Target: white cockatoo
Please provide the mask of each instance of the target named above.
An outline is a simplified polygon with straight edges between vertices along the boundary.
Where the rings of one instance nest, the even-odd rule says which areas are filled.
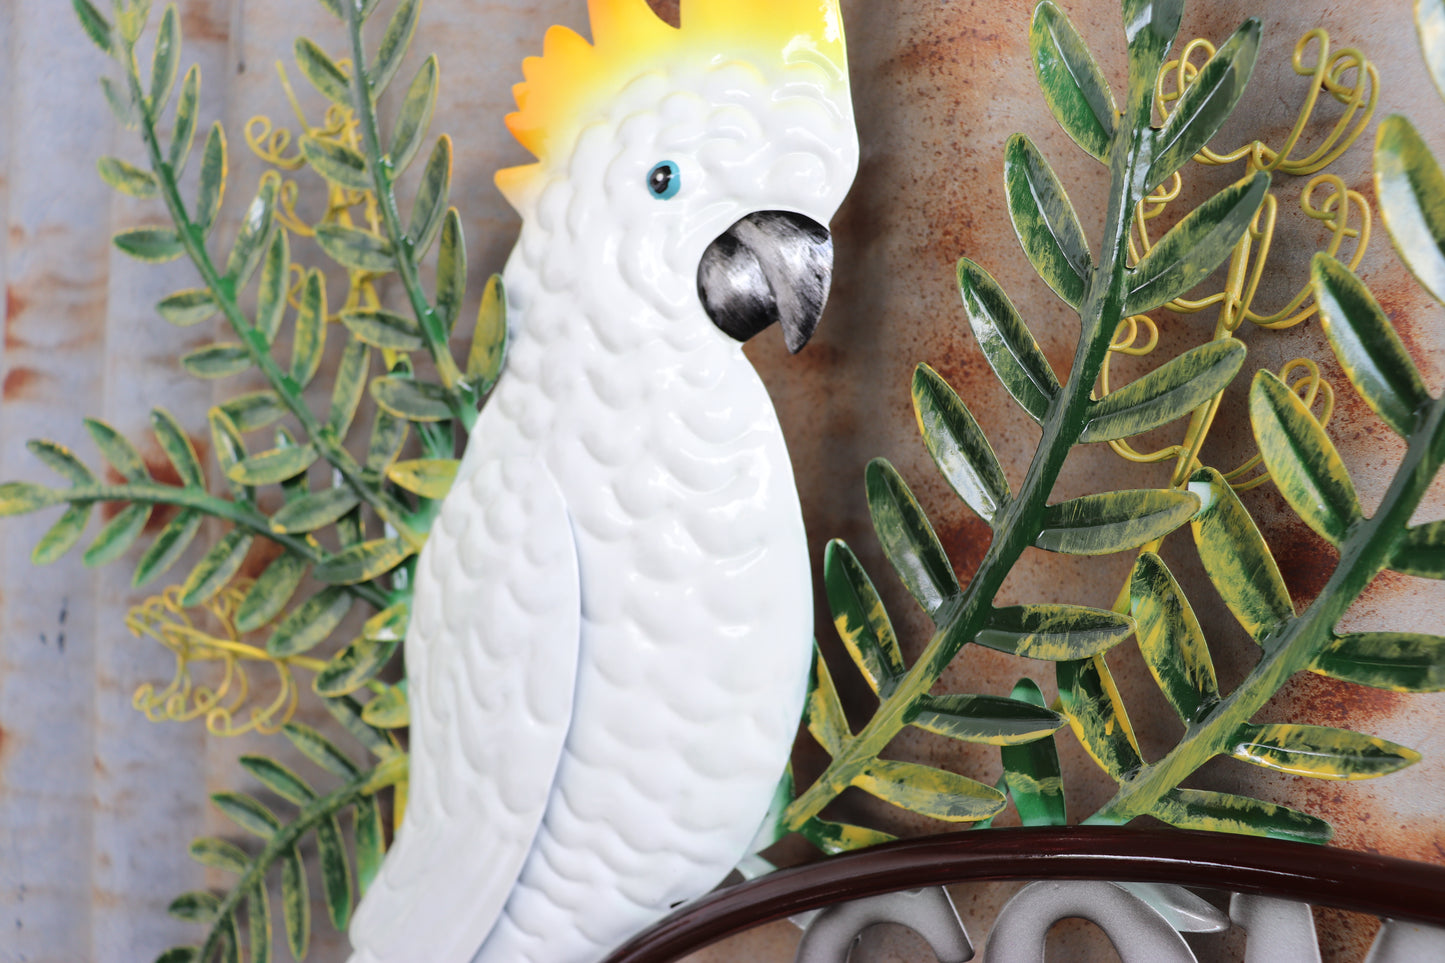
[[[526,59],[508,127],[538,162],[498,173],[497,182],[524,222],[503,276],[512,334],[506,371],[471,435],[457,476],[419,561],[406,648],[412,713],[410,786],[404,824],[351,926],[355,963],[583,963],[596,960],[677,904],[709,890],[747,853],[784,770],[804,699],[813,633],[810,568],[797,492],[777,416],[739,342],[777,320],[792,351],[810,337],[827,295],[832,253],[826,225],[850,187],[859,160],[837,0],[682,0],[679,29],[659,20],[644,0],[589,0],[592,43],[560,26],[546,33],[543,56]]]

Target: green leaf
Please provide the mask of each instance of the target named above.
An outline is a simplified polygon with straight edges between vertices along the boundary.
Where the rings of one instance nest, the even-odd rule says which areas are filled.
[[[295,592],[305,574],[308,564],[304,558],[291,552],[286,552],[274,559],[256,581],[246,595],[237,611],[236,626],[240,632],[252,631],[267,623],[279,613]]]
[[[800,834],[821,851],[830,855],[862,849],[892,841],[897,837],[865,827],[829,821],[813,817],[799,830]]]
[[[1445,47],[1445,3],[1440,0],[1415,0],[1415,13],[1417,33],[1423,50],[1425,60],[1435,85],[1441,97],[1445,97],[1445,56],[1441,52]]]
[[[1371,408],[1400,436],[1410,435],[1430,397],[1411,358],[1404,348],[1393,326],[1369,290],[1352,270],[1320,251],[1312,260],[1312,281],[1323,327],[1335,354],[1354,387]]]
[[[196,963],[199,957],[199,948],[192,946],[183,946],[169,949],[156,958],[155,963]]]
[[[350,918],[353,887],[349,863],[337,817],[333,814],[319,821],[316,827],[316,834],[323,892],[331,922],[338,932],[345,932]]]
[[[33,565],[45,565],[56,561],[76,545],[83,534],[91,513],[91,504],[75,504],[68,508],[37,543],[32,552],[31,559]],[[0,513],[3,513],[4,486],[0,486]]]
[[[1160,557],[1151,551],[1139,555],[1130,578],[1130,613],[1136,622],[1136,634],[1141,654],[1167,700],[1186,724],[1219,701],[1220,693],[1208,647],[1198,620],[1178,584]]]
[[[341,6],[341,0],[319,0],[320,4],[335,17],[344,22],[347,18]]]
[[[26,442],[26,448],[48,467],[76,485],[86,485],[95,483],[95,476],[68,448],[55,442],[43,439],[32,439]]]
[[[225,276],[234,282],[236,290],[243,288],[259,263],[271,233],[274,217],[275,202],[280,183],[279,175],[274,171],[267,171],[261,178],[258,191],[243,217],[238,235],[226,263]]]
[[[101,531],[83,554],[82,561],[89,568],[109,563],[122,555],[134,542],[141,533],[151,513],[152,505],[134,503],[121,510]]]
[[[23,482],[9,482],[0,485],[0,517],[4,517],[27,514],[58,503],[63,498],[61,494],[41,485]]]
[[[1294,616],[1293,605],[1276,563],[1257,527],[1233,490],[1215,470],[1206,468],[1198,471],[1191,477],[1189,489],[1201,498],[1203,507],[1191,521],[1195,542],[1206,573],[1232,613],[1249,634],[1259,642]]]
[[[862,565],[844,542],[834,539],[826,545],[824,560],[824,577],[828,602],[838,634],[853,660],[875,693],[885,697],[906,670],[895,632],[882,601]]]
[[[978,644],[1029,658],[1048,660],[1082,659],[1104,651],[1128,638],[1133,630],[1133,622],[1129,617],[1111,611],[1081,606],[1058,604],[1033,604],[997,608],[990,615],[985,626],[973,640]]]
[[[1408,528],[1393,553],[1389,567],[1397,571],[1418,577],[1440,579],[1445,577],[1445,521],[1437,521]]]
[[[961,499],[981,517],[992,524],[999,508],[1012,498],[1009,486],[991,446],[964,403],[948,384],[929,366],[921,364],[915,369],[912,388],[914,411],[926,445],[941,473]]]
[[[310,934],[310,901],[305,869],[298,849],[294,846],[287,849],[281,857],[281,897],[284,923],[288,946],[295,960],[302,961],[307,957]]]
[[[300,149],[308,164],[329,183],[347,190],[369,192],[374,186],[364,157],[354,149],[333,140],[320,138],[307,134],[300,139]]]
[[[425,255],[442,224],[444,214],[448,206],[452,159],[452,142],[448,136],[442,134],[433,150],[424,169],[414,203],[407,233],[414,243],[414,254],[419,259]]]
[[[1018,810],[1021,826],[1061,826],[1067,823],[1064,791],[1057,748],[1053,738],[1043,738],[1021,745],[1004,745],[1000,751],[1004,782]],[[1043,694],[1034,682],[1024,677],[1015,685],[1010,698],[1016,702],[1031,704],[1042,709],[1045,704]]]
[[[303,806],[317,798],[315,791],[290,769],[268,757],[253,755],[244,755],[239,758],[239,763],[269,790],[298,806]]]
[[[381,538],[350,546],[314,566],[312,575],[319,581],[334,585],[349,585],[371,580],[390,571],[413,553],[413,549],[399,538]]]
[[[1036,272],[1066,303],[1077,310],[1082,304],[1088,277],[1093,267],[1088,244],[1071,203],[1053,171],[1031,141],[1024,134],[1015,134],[1007,144],[1005,156],[1005,177],[1010,214],[1017,237]]]
[[[101,13],[87,0],[72,0],[73,7],[87,36],[104,54],[113,55],[114,49],[111,26]]]
[[[192,891],[176,897],[167,908],[167,914],[182,921],[208,925],[214,922],[221,906],[221,899],[209,891]]]
[[[1270,769],[1308,777],[1342,780],[1371,778],[1391,773],[1418,762],[1421,757],[1418,752],[1383,739],[1354,731],[1311,725],[1286,724],[1246,725],[1242,726],[1231,752],[1234,758]]]
[[[146,481],[149,477],[144,462],[140,454],[126,438],[105,422],[92,418],[85,418],[83,423],[95,444],[108,463],[128,481]]]
[[[248,867],[248,859],[245,853],[234,845],[218,838],[198,838],[189,845],[189,853],[192,859],[205,866],[237,874],[244,873]]]
[[[1375,185],[1381,214],[1398,253],[1418,281],[1438,301],[1445,301],[1445,173],[1408,118],[1393,114],[1379,125],[1375,149]]]
[[[383,822],[379,806],[372,797],[360,797],[353,809],[353,835],[355,854],[358,899],[363,896],[379,872],[385,853]]]
[[[348,341],[335,375],[327,425],[340,437],[344,437],[349,429],[366,386],[370,367],[370,348],[359,340],[352,338]]]
[[[162,227],[143,227],[120,232],[114,235],[113,242],[117,248],[128,255],[144,262],[163,263],[176,259],[184,253],[184,248],[175,230]]]
[[[97,168],[103,180],[111,187],[130,196],[144,199],[156,196],[159,191],[159,184],[152,173],[113,156],[102,156],[97,163]]]
[[[338,106],[348,110],[354,109],[351,101],[350,82],[348,76],[320,47],[308,38],[300,37],[294,42],[294,53],[296,61],[303,74],[321,94]]]
[[[389,766],[381,766],[368,777],[366,792],[375,792],[393,783],[384,781],[388,773],[400,766],[399,775],[406,774],[406,758],[395,739],[367,724],[362,717],[362,706],[349,695],[325,700],[323,704],[329,713],[359,742],[375,756],[392,760]],[[395,616],[389,611],[385,611],[370,618],[363,628],[363,634],[384,634],[383,630],[376,628],[379,621],[391,625],[400,625],[399,633],[404,634],[406,615]]]
[[[363,709],[363,720],[375,727],[385,729],[401,728],[409,725],[409,709],[404,680],[397,685],[388,687],[379,695],[370,700]]]
[[[325,288],[322,276],[318,269],[312,268],[307,273],[301,295],[300,304],[293,339],[290,372],[292,378],[302,387],[310,383],[319,368],[326,337],[327,316]]]
[[[320,458],[314,445],[309,443],[294,447],[273,449],[247,458],[230,469],[227,476],[245,485],[257,485],[283,482],[306,471]]]
[[[238,342],[217,342],[195,350],[183,355],[180,360],[186,371],[196,377],[204,379],[219,379],[244,373],[252,367],[252,360],[245,346]]]
[[[405,627],[406,604],[400,603],[379,614],[384,615],[400,610],[402,632],[397,632],[394,628],[383,631],[367,631],[335,656],[317,675],[313,684],[319,694],[332,698],[352,693],[372,679],[392,657],[401,642]]]
[[[1402,692],[1445,692],[1445,637],[1399,632],[1378,632],[1346,635],[1333,641],[1330,646],[1317,656],[1311,668],[1317,673],[1349,682]]]
[[[1089,755],[1112,778],[1119,782],[1143,766],[1135,736],[1113,678],[1102,656],[1092,658],[1057,663],[1056,672],[1060,703],[1076,737]]]
[[[179,178],[185,170],[196,130],[200,87],[200,74],[199,65],[193,63],[185,75],[178,101],[168,153],[168,159],[175,177]]]
[[[270,524],[273,531],[295,534],[302,534],[315,531],[338,520],[344,514],[359,504],[360,498],[352,488],[346,486],[326,489],[306,495],[285,505],[272,516]]]
[[[874,527],[886,555],[906,587],[931,618],[936,616],[944,603],[960,595],[961,591],[951,565],[926,516],[899,473],[884,459],[878,458],[868,464],[865,475],[868,504]]]
[[[1163,537],[1188,520],[1200,506],[1199,498],[1187,491],[1144,489],[1110,492],[1076,498],[1047,507],[1044,512],[1043,528],[1034,544],[1046,550],[1070,554],[1097,555],[1132,549]]]
[[[1329,824],[1318,818],[1286,807],[1247,797],[1217,792],[1175,788],[1156,804],[1149,814],[1177,828],[1232,833],[1319,844],[1327,843],[1333,833]]]
[[[265,840],[269,840],[281,827],[280,820],[266,807],[250,796],[234,792],[219,792],[211,795],[211,799],[220,811],[243,829]]]
[[[1046,102],[1060,125],[1079,147],[1100,161],[1108,162],[1109,148],[1117,123],[1118,112],[1107,82],[1085,43],[1067,17],[1049,0],[1045,0],[1035,8],[1029,37],[1037,78]]]
[[[279,330],[287,303],[290,272],[290,257],[287,231],[279,228],[274,234],[263,261],[257,299],[255,326],[268,345],[273,342]]]
[[[180,589],[181,603],[186,608],[197,606],[210,599],[226,585],[239,569],[254,539],[251,534],[239,529],[233,529],[218,541],[195,567]]]
[[[1053,400],[1061,390],[1058,379],[1016,310],[998,283],[983,269],[965,257],[958,262],[957,278],[968,320],[988,363],[1011,396],[1037,422],[1043,421]]]
[[[405,490],[429,499],[439,500],[445,497],[454,482],[460,462],[454,459],[417,459],[393,463],[386,469],[386,477]]]
[[[1187,351],[1145,375],[1105,396],[1091,405],[1090,419],[1080,436],[1082,442],[1114,441],[1148,431],[1188,414],[1224,389],[1239,371],[1245,356],[1244,344],[1232,337],[1205,343]]]
[[[118,36],[129,45],[134,45],[141,35],[148,21],[151,4],[150,0],[125,0],[118,2],[113,1],[112,5],[116,16],[116,28]]]
[[[318,225],[316,229],[316,239],[326,253],[343,266],[351,269],[379,273],[389,272],[394,269],[394,251],[390,242],[379,235],[363,230],[332,223]]]
[[[403,0],[394,13],[385,31],[375,60],[368,72],[368,80],[374,99],[380,96],[396,73],[411,42],[415,29],[420,0]]]
[[[286,411],[277,393],[268,389],[235,396],[219,407],[240,433],[248,432],[267,427],[273,424],[285,415]]]
[[[263,881],[258,881],[251,888],[246,900],[247,904],[248,932],[251,955],[251,963],[270,963],[273,938],[273,930],[268,891]]]
[[[1123,19],[1128,47],[1131,73],[1137,72],[1152,84],[1158,65],[1172,44],[1179,29],[1184,0],[1123,0]]]
[[[361,772],[342,751],[315,730],[300,723],[290,722],[283,725],[283,733],[304,756],[321,768],[345,780],[353,780],[360,776]]]
[[[375,415],[365,463],[366,469],[383,474],[399,453],[406,440],[410,427],[409,423],[382,410],[378,409]]]
[[[839,756],[853,736],[835,686],[821,652],[815,644],[813,664],[807,699],[804,706],[803,724],[821,747],[831,756]]]
[[[466,379],[476,387],[479,394],[490,391],[497,381],[502,369],[509,337],[507,321],[505,292],[501,276],[493,274],[489,279],[484,289],[466,365]]]
[[[372,381],[370,388],[372,397],[381,408],[398,417],[419,422],[431,422],[449,419],[452,413],[445,390],[441,386],[427,382],[420,382],[397,376],[386,376]]]
[[[349,611],[355,599],[342,586],[332,586],[322,590],[295,609],[280,624],[267,642],[267,651],[271,656],[284,657],[299,654],[309,650],[329,636]]]
[[[1269,189],[1270,175],[1265,172],[1256,172],[1219,192],[1192,211],[1162,237],[1127,274],[1124,314],[1129,315],[1145,313],[1186,293],[1210,275],[1231,253],[1238,240],[1248,228]]]
[[[223,200],[227,174],[227,155],[225,135],[220,123],[216,121],[211,128],[203,147],[202,164],[199,180],[198,198],[194,212],[193,221],[203,237],[208,235],[215,222]]]
[[[175,3],[166,6],[156,37],[153,52],[149,93],[153,115],[160,113],[168,102],[178,71],[182,43],[179,22]]]
[[[1315,531],[1338,546],[1362,515],[1355,490],[1341,458],[1322,427],[1297,395],[1271,372],[1262,369],[1256,375],[1250,391],[1250,412],[1255,437],[1266,466],[1280,491],[1291,506]]]
[[[435,311],[445,330],[450,333],[454,328],[466,292],[467,258],[464,237],[458,211],[453,207],[447,210],[442,224],[438,254]]]
[[[239,430],[229,416],[221,408],[212,408],[208,414],[213,447],[217,461],[233,497],[241,501],[250,501],[252,493],[249,488],[231,480],[229,472],[240,460],[246,457],[245,447]]]
[[[102,76],[99,81],[105,98],[112,111],[114,117],[121,126],[129,130],[133,130],[139,127],[141,116],[139,106],[132,96],[128,86],[123,87],[107,76]]]
[[[1183,92],[1165,123],[1155,136],[1148,180],[1149,187],[1157,185],[1183,166],[1211,140],[1234,109],[1250,78],[1258,53],[1261,30],[1259,19],[1245,21],[1200,70],[1188,88]]]
[[[188,509],[174,517],[154,540],[137,564],[132,577],[132,586],[137,587],[145,585],[168,570],[186,550],[197,533],[204,517],[198,510]],[[81,515],[82,521],[88,515]]]
[[[388,153],[394,171],[400,173],[408,168],[420,146],[430,124],[435,105],[437,92],[438,67],[436,54],[432,54],[426,59],[409,87],[399,113]]]
[[[415,320],[380,308],[343,311],[339,317],[356,338],[374,347],[399,351],[416,351],[426,346],[419,326]]]
[[[1046,708],[1013,699],[994,696],[957,694],[935,695],[924,693],[919,699],[909,723],[917,728],[963,741],[1003,746],[1030,742],[1051,734],[1065,723],[1063,717]]]
[[[184,289],[163,299],[156,307],[159,314],[169,323],[180,327],[190,326],[203,322],[213,317],[219,307],[208,289]]]
[[[1005,806],[1005,798],[995,789],[951,772],[913,763],[875,758],[852,784],[884,801],[912,812],[946,821],[976,821],[993,815]]]

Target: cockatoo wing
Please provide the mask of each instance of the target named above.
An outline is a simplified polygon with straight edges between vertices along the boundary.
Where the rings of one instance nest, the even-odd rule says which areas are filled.
[[[409,796],[404,821],[379,875],[358,908],[350,931],[356,963],[466,963],[481,943],[502,908],[526,858],[543,815],[571,717],[580,632],[580,597],[576,548],[565,502],[552,476],[540,462],[528,459],[493,459],[460,476],[445,501],[418,563],[411,621],[405,647],[412,718]]]

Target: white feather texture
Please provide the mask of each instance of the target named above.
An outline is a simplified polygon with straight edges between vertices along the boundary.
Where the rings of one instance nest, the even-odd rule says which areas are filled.
[[[746,853],[785,766],[800,716],[812,647],[810,564],[791,467],[771,401],[740,346],[716,329],[700,305],[696,285],[698,262],[710,242],[751,211],[784,209],[827,223],[852,181],[858,153],[845,77],[812,60],[758,64],[728,58],[648,63],[581,128],[571,153],[553,160],[529,197],[521,235],[504,273],[513,340],[504,376],[472,433],[459,476],[421,559],[406,653],[411,679],[411,788],[404,825],[351,927],[356,962],[580,963],[595,960],[682,901],[709,890]],[[676,197],[661,201],[647,191],[648,171],[663,159],[675,164],[682,182]]]

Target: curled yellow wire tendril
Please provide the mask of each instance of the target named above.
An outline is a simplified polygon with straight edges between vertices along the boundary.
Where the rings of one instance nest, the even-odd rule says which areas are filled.
[[[295,714],[300,690],[293,671],[298,668],[315,672],[326,666],[324,661],[303,656],[274,657],[263,649],[243,643],[234,623],[236,614],[252,583],[241,579],[196,609],[188,610],[180,604],[180,586],[173,586],[129,611],[125,623],[136,637],[149,637],[171,651],[176,659],[175,674],[159,691],[153,683],[142,684],[133,694],[132,704],[152,721],[182,722],[204,717],[208,732],[218,736],[233,736],[253,731],[265,734],[277,732]],[[265,705],[249,705],[253,689],[247,667],[266,665],[275,676],[276,694]],[[216,681],[198,682],[194,674],[199,668]]]
[[[1308,358],[1297,358],[1287,363],[1279,372],[1279,377],[1296,393],[1322,426],[1328,425],[1334,411],[1335,397],[1333,387],[1321,374],[1317,363]],[[1258,487],[1268,481],[1270,476],[1266,470],[1253,477],[1245,478],[1262,465],[1262,457],[1257,453],[1233,471],[1223,473],[1223,478],[1237,491],[1244,491]],[[1319,411],[1315,412],[1316,401],[1319,405]],[[1298,373],[1294,381],[1289,380]]]

